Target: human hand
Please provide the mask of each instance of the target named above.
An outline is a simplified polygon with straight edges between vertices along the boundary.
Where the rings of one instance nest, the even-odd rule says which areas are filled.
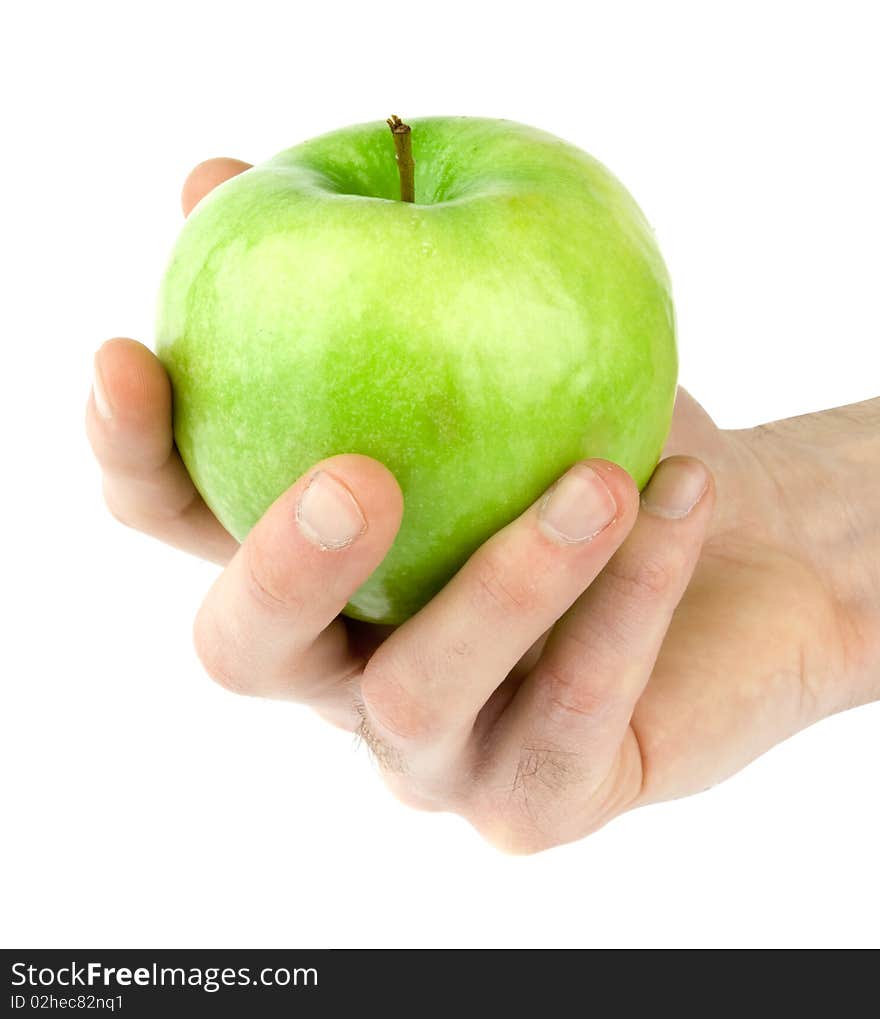
[[[97,354],[96,387],[87,415],[90,438],[104,469],[107,502],[124,522],[227,565],[196,619],[196,644],[210,674],[235,691],[303,700],[336,723],[362,732],[397,795],[416,806],[459,811],[498,846],[528,852],[580,837],[633,806],[698,790],[730,773],[777,741],[831,711],[876,694],[869,682],[873,649],[836,593],[825,559],[806,539],[787,491],[786,437],[770,432],[721,433],[685,393],[677,405],[669,451],[695,455],[712,466],[721,499],[713,520],[714,484],[699,460],[679,455],[660,465],[642,500],[623,471],[600,460],[576,466],[551,494],[490,540],[424,610],[394,631],[338,617],[349,596],[383,558],[395,535],[403,505],[394,479],[376,462],[352,455],[331,458],[299,481],[273,505],[240,549],[199,499],[172,445],[169,382],[156,358],[134,341],[112,341]],[[185,210],[215,184],[248,164],[211,160],[191,175],[184,193]]]

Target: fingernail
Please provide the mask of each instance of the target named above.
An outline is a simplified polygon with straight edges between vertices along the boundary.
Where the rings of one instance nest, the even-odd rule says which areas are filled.
[[[324,471],[319,471],[314,476],[301,496],[296,508],[296,520],[301,531],[310,542],[324,550],[337,550],[348,546],[366,529],[366,523],[362,511],[348,488]]]
[[[108,421],[112,416],[112,409],[107,397],[100,368],[95,359],[93,377],[93,393],[96,410],[101,417]]]
[[[565,543],[577,543],[587,541],[594,537],[613,521],[617,513],[617,506],[607,486],[598,474],[585,464],[579,464],[569,470],[548,492],[539,507],[539,521],[543,530],[553,539]]]
[[[645,509],[658,516],[675,519],[685,518],[701,499],[708,487],[709,477],[707,469],[699,461],[690,459],[672,458],[661,463],[655,471],[648,485],[642,493],[642,504]]]

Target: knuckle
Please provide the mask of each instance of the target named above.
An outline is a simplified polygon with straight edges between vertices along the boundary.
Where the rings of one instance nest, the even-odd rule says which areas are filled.
[[[374,657],[366,667],[361,684],[361,695],[366,711],[383,729],[404,740],[423,740],[435,734],[437,726],[434,714],[413,695],[409,684],[404,681],[399,667]]]
[[[491,553],[481,550],[473,564],[473,599],[475,609],[482,614],[495,615],[499,613],[527,614],[536,604],[536,586],[533,580],[505,567],[496,553]]]
[[[152,493],[143,489],[141,482],[132,477],[122,481],[118,478],[106,478],[103,487],[103,496],[105,504],[112,517],[118,522],[129,528],[146,533],[161,533],[167,526],[185,517],[196,500],[197,495],[188,495],[184,498],[176,498],[173,489],[167,492],[167,503],[157,504],[149,497]]]
[[[286,568],[285,560],[256,540],[244,544],[244,574],[248,593],[264,610],[296,616],[302,607],[301,597],[297,591],[294,572]]]
[[[573,800],[568,797],[553,797],[542,800],[536,793],[535,798],[522,796],[508,797],[503,804],[491,799],[482,803],[476,811],[468,811],[464,814],[488,843],[507,855],[526,856],[535,855],[585,837],[597,831],[609,818],[597,818],[592,804],[585,801],[582,793]]]
[[[118,523],[128,528],[133,528],[134,526],[128,514],[117,508],[115,504],[110,501],[105,499],[106,505],[111,517]]]
[[[499,776],[500,782],[496,788],[490,788],[484,783],[476,789],[468,800],[460,805],[458,811],[492,847],[507,855],[526,856],[542,852],[566,842],[564,827],[556,818],[548,800],[534,790],[528,796],[524,787],[518,787],[516,781],[512,790],[506,789],[507,781]],[[562,811],[571,820],[571,809]]]
[[[427,812],[446,812],[456,809],[454,800],[443,791],[421,787],[406,774],[386,772],[383,777],[387,787],[398,802],[412,809]]]
[[[520,815],[505,817],[499,820],[494,818],[487,824],[477,826],[484,838],[495,848],[508,855],[521,856],[535,855],[557,846],[564,840],[552,832],[546,831],[533,823],[527,821]]]
[[[549,660],[541,665],[541,681],[544,687],[546,700],[552,710],[564,716],[576,716],[580,718],[587,718],[597,721],[607,717],[612,708],[612,700],[605,684],[600,684],[575,663],[568,666]]]
[[[106,508],[113,519],[118,523],[128,528],[137,529],[130,510],[122,505],[112,493],[105,482],[103,489],[103,497]]]
[[[509,855],[524,856],[533,856],[553,848],[560,844],[560,840],[539,832],[534,832],[527,835],[520,833],[513,833],[506,842],[498,847]]]
[[[671,563],[657,556],[647,556],[630,563],[624,557],[615,562],[613,558],[606,568],[610,578],[628,599],[636,600],[659,599],[666,595],[674,585],[676,571]]]
[[[213,681],[228,691],[240,695],[249,693],[248,689],[232,665],[234,659],[230,652],[228,641],[220,631],[216,623],[203,609],[197,614],[193,629],[193,641],[196,653],[206,672]]]

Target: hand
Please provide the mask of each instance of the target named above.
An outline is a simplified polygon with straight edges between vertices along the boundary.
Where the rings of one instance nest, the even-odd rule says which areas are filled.
[[[835,432],[830,413],[740,433],[719,431],[688,394],[680,393],[667,453],[641,499],[623,470],[598,460],[575,466],[547,496],[485,544],[428,607],[397,629],[355,623],[338,615],[350,595],[379,563],[394,539],[403,504],[395,481],[381,465],[355,454],[333,457],[302,478],[271,507],[240,549],[202,503],[172,445],[169,383],[158,361],[141,344],[116,339],[100,350],[86,420],[112,512],[124,522],[226,565],[197,616],[195,635],[199,653],[212,676],[235,692],[303,700],[337,724],[359,731],[378,757],[390,787],[411,805],[461,812],[493,843],[514,851],[533,851],[583,836],[631,807],[696,791],[725,777],[777,742],[828,713],[878,696],[878,539],[873,524],[880,501],[876,439],[876,408],[861,411],[867,424]],[[247,164],[217,159],[195,169],[184,190],[184,209]]]

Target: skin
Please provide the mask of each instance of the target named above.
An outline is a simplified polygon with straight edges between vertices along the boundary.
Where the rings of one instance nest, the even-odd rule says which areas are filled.
[[[362,509],[365,529],[343,549],[321,549],[298,524],[297,507],[315,472],[311,469],[272,505],[241,546],[222,528],[199,497],[173,445],[169,380],[154,354],[133,340],[115,339],[97,351],[95,385],[87,407],[87,431],[103,472],[107,504],[122,522],[225,566],[195,619],[195,642],[208,673],[231,691],[305,702],[334,723],[360,732],[379,760],[390,788],[404,801],[421,808],[458,811],[495,845],[511,852],[533,852],[582,837],[631,808],[698,791],[732,774],[767,749],[824,716],[880,697],[880,400],[736,432],[719,430],[692,397],[680,390],[665,456],[641,499],[632,478],[612,463],[595,461],[573,469],[593,468],[613,501],[614,520],[588,541],[562,542],[547,525],[542,500],[489,540],[424,609],[398,629],[355,622],[338,615],[353,591],[382,559],[398,528],[403,503],[395,479],[380,463],[362,456],[342,455],[317,465],[346,487]],[[194,169],[184,188],[185,213],[215,184],[246,167],[236,160],[212,160]]]
[[[413,122],[416,204],[394,200],[400,187],[391,134],[385,123],[360,124],[313,139],[235,177],[196,207],[180,234],[161,288],[156,351],[173,383],[176,444],[196,486],[225,528],[241,541],[276,498],[317,461],[341,450],[355,450],[385,463],[404,491],[406,511],[394,547],[350,600],[346,613],[371,622],[400,623],[424,605],[482,543],[534,501],[570,464],[597,455],[621,464],[642,487],[658,461],[673,410],[677,363],[669,279],[651,230],[629,193],[599,162],[557,138],[513,122],[472,118],[429,118]]]

